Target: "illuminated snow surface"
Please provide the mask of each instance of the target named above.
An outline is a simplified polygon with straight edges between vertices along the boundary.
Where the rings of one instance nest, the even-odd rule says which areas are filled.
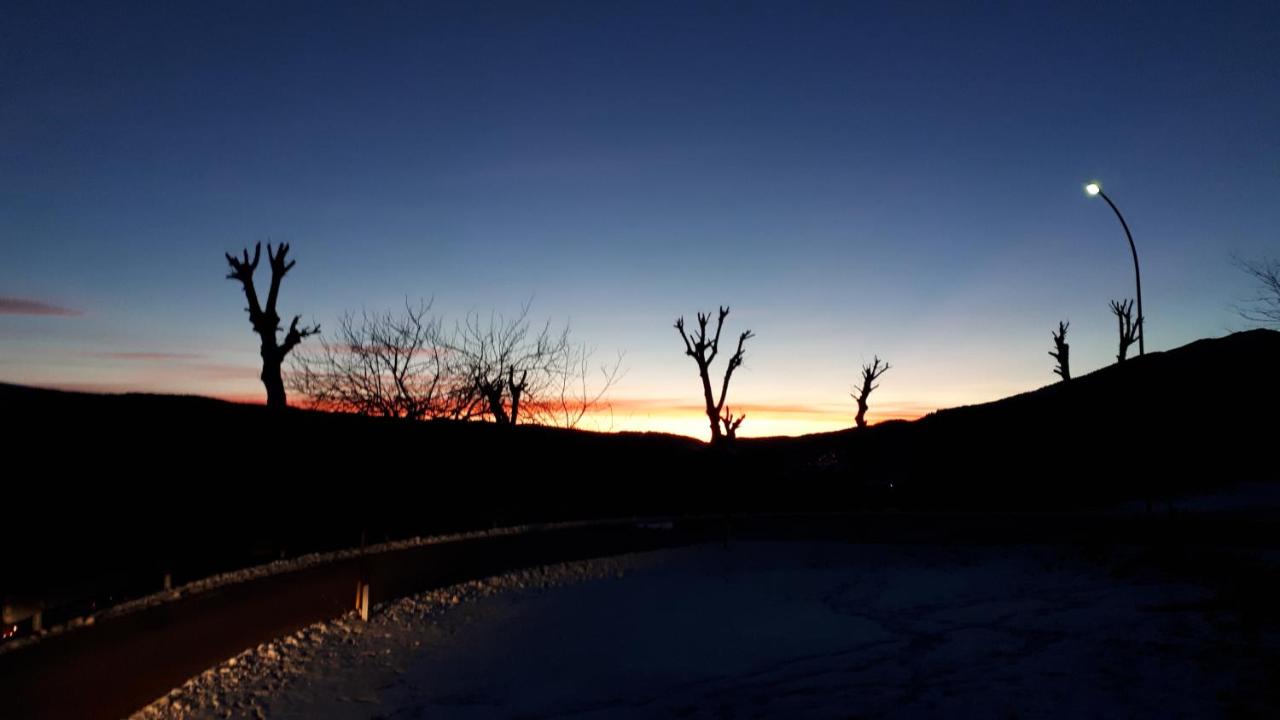
[[[521,572],[421,595],[379,607],[368,624],[349,618],[321,624],[243,654],[194,679],[134,717],[408,718],[859,717],[1206,717],[1265,714],[1262,640],[1229,612],[1214,609],[1212,590],[1150,571],[1136,550],[1108,550],[1090,559],[1071,549],[1044,547],[941,547],[790,543],[731,543],[625,556]]]

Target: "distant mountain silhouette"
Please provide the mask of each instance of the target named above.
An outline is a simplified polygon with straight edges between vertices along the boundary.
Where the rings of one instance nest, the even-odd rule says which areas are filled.
[[[1275,407],[1280,395],[1280,332],[1256,329],[1144,356],[996,402],[944,410],[913,422],[888,422],[862,429],[792,438],[742,439],[728,451],[679,436],[629,433],[614,434],[448,421],[418,422],[292,410],[281,413],[199,397],[85,394],[0,385],[10,463],[0,539],[7,566],[0,594],[24,588],[58,589],[71,595],[109,581],[126,591],[129,582],[152,583],[172,569],[176,580],[302,551],[356,545],[363,529],[371,540],[531,521],[670,513],[900,508],[1065,509],[1247,479],[1275,479]]]
[[[820,475],[858,484],[864,498],[877,497],[896,506],[959,507],[1011,506],[1061,509],[1119,499],[1138,499],[1245,479],[1279,479],[1274,448],[1276,432],[1275,408],[1280,396],[1280,332],[1258,329],[1200,341],[1166,352],[1153,352],[1026,393],[987,403],[942,410],[912,422],[888,422],[860,431],[844,431],[794,438],[756,439],[754,465],[784,476]],[[814,467],[811,458],[826,457]]]

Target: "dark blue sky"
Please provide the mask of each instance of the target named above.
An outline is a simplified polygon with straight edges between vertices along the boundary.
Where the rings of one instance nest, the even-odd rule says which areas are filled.
[[[1230,259],[1280,253],[1280,3],[1021,3],[752,4],[744,3],[313,4],[7,4],[0,28],[0,289],[9,310],[0,315],[0,379],[54,385],[240,395],[256,393],[256,345],[221,254],[268,237],[291,241],[298,264],[282,291],[281,310],[330,325],[343,309],[381,308],[424,295],[446,314],[514,309],[532,297],[534,316],[572,321],[576,335],[608,352],[627,350],[628,376],[618,388],[620,426],[684,427],[671,418],[697,394],[696,377],[670,325],[676,315],[731,303],[730,331],[749,325],[758,333],[733,394],[755,410],[756,433],[848,422],[847,392],[859,364],[877,353],[895,363],[879,397],[885,415],[982,400],[1052,381],[1049,329],[1069,318],[1077,373],[1109,362],[1115,329],[1105,302],[1132,293],[1132,270],[1122,232],[1105,205],[1082,194],[1081,183],[1097,177],[1128,216],[1143,260],[1149,349],[1164,349],[1241,326],[1230,306],[1249,297],[1250,285]],[[79,314],[38,314],[12,300],[44,302]]]

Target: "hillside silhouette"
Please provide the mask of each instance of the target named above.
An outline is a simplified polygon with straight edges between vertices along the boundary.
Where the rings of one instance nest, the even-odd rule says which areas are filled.
[[[108,586],[126,594],[170,571],[180,580],[278,557],[392,538],[527,522],[662,514],[921,509],[978,510],[1068,510],[1276,476],[1273,446],[1275,401],[1280,397],[1280,331],[1253,330],[1150,354],[1040,389],[989,403],[939,411],[918,420],[794,438],[739,439],[732,447],[712,447],[691,438],[649,433],[604,433],[473,422],[395,420],[290,409],[284,412],[196,397],[149,395],[99,395],[0,385],[13,482],[6,483],[3,540],[8,568],[0,594],[56,593],[70,597]]]
[[[890,421],[869,428],[792,438],[755,440],[756,463],[786,476],[824,476],[852,481],[865,501],[875,497],[899,507],[1067,509],[1126,499],[1147,499],[1249,479],[1276,479],[1274,406],[1280,395],[1280,332],[1258,329],[1194,342],[1171,351],[1150,353],[1029,392],[992,402],[941,410],[912,422]],[[813,456],[826,458],[813,466]]]

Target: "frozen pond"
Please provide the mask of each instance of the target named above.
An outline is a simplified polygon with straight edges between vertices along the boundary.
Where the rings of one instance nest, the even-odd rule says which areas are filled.
[[[1209,609],[1210,589],[1161,577],[1118,549],[1092,561],[1063,548],[880,546],[798,543],[736,543],[643,554],[520,574],[392,604],[366,625],[339,620],[244,655],[232,667],[215,668],[143,715],[402,718],[560,717],[585,718],[674,717],[1204,717],[1263,710],[1257,703],[1266,683],[1254,638],[1229,614]]]

